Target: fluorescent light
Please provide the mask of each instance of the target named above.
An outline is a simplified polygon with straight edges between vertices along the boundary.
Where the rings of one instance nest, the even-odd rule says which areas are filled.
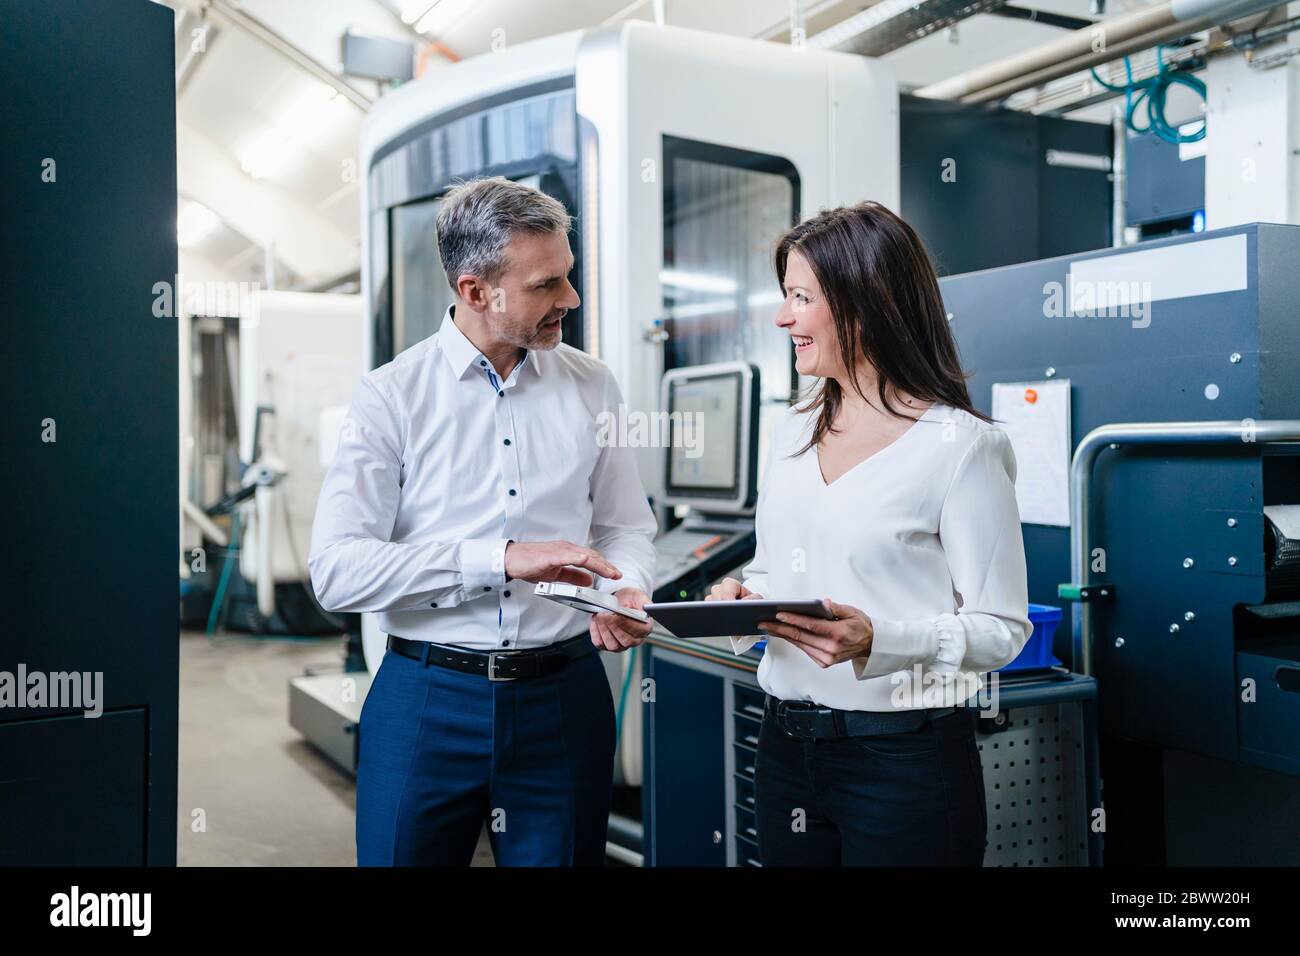
[[[184,203],[179,210],[177,220],[177,236],[178,246],[189,248],[199,244],[221,226],[221,219],[205,205],[193,200]]]
[[[400,7],[400,17],[405,24],[412,24],[423,16],[434,5],[432,0],[405,0]]]
[[[320,132],[347,103],[335,89],[322,85],[313,85],[302,94],[294,98],[269,128],[265,127],[237,153],[242,169],[256,180],[280,173],[301,156],[303,143]]]
[[[726,313],[736,311],[738,303],[735,297],[670,306],[668,310],[670,317],[678,320]],[[753,293],[746,297],[746,303],[751,310],[777,304],[783,301],[783,297],[779,290]]]
[[[475,0],[437,0],[416,23],[415,28],[416,32],[437,34],[447,30],[473,6]]]
[[[736,280],[723,276],[685,272],[677,270],[661,270],[659,277],[662,284],[693,291],[727,293],[736,291],[738,287]]]
[[[677,320],[727,313],[735,311],[737,303],[733,297],[728,299],[669,306],[667,310],[670,318]]]
[[[832,48],[861,34],[916,7],[920,0],[881,0],[883,1],[860,12],[808,39],[806,45],[820,49]]]
[[[264,133],[243,149],[239,155],[241,169],[254,179],[261,179],[277,172],[283,167],[288,149],[288,137],[277,129]]]

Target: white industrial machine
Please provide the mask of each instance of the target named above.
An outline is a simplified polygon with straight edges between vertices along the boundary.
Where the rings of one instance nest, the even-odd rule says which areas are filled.
[[[314,513],[324,475],[337,447],[338,427],[363,369],[364,322],[362,305],[356,295],[260,291],[251,296],[240,318],[240,372],[239,413],[240,459],[248,464],[242,482],[256,487],[252,498],[241,505],[242,539],[239,568],[246,580],[256,585],[259,612],[269,618],[275,611],[275,584],[308,581],[307,559]]]

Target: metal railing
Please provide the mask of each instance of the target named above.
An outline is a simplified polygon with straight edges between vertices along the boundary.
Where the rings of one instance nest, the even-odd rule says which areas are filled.
[[[1111,424],[1099,427],[1088,433],[1075,450],[1070,471],[1071,518],[1070,526],[1071,576],[1075,585],[1088,585],[1089,526],[1091,515],[1090,487],[1093,468],[1102,450],[1130,444],[1188,446],[1237,444],[1258,445],[1300,441],[1300,420],[1246,420],[1235,421],[1209,421]],[[1091,617],[1088,602],[1082,601],[1074,608],[1071,668],[1086,675],[1092,675]]]

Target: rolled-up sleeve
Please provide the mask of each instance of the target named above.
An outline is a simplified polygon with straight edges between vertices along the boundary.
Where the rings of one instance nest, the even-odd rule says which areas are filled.
[[[959,604],[957,612],[924,619],[904,620],[871,619],[874,633],[869,659],[852,661],[857,678],[863,680],[922,665],[934,672],[986,672],[1012,662],[1024,646],[1032,629],[1028,617],[1026,565],[1014,485],[1016,466],[1010,442],[1002,431],[991,429],[981,432],[967,450],[955,472],[941,510],[939,536]]]
[[[615,442],[602,444],[590,481],[592,512],[589,546],[599,552],[623,574],[619,579],[598,579],[597,588],[608,593],[632,587],[652,596],[656,569],[655,539],[657,524],[638,472],[634,449]],[[606,369],[601,404],[606,414],[617,415],[623,402],[620,390],[611,373]]]
[[[505,538],[412,542],[391,541],[400,501],[403,436],[402,421],[371,378],[362,378],[341,431],[337,455],[326,473],[316,510],[308,564],[312,585],[320,604],[330,611],[363,612],[392,611],[454,606],[482,595],[485,587],[504,583]]]

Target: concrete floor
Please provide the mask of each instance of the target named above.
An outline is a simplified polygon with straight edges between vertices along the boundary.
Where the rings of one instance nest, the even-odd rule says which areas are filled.
[[[355,792],[354,779],[305,742],[288,723],[288,680],[309,668],[323,672],[341,666],[342,646],[338,637],[299,642],[230,634],[209,639],[200,633],[184,632],[180,642],[180,726],[178,836],[180,866],[355,866],[354,832]],[[475,857],[475,865],[492,865],[485,833]]]

